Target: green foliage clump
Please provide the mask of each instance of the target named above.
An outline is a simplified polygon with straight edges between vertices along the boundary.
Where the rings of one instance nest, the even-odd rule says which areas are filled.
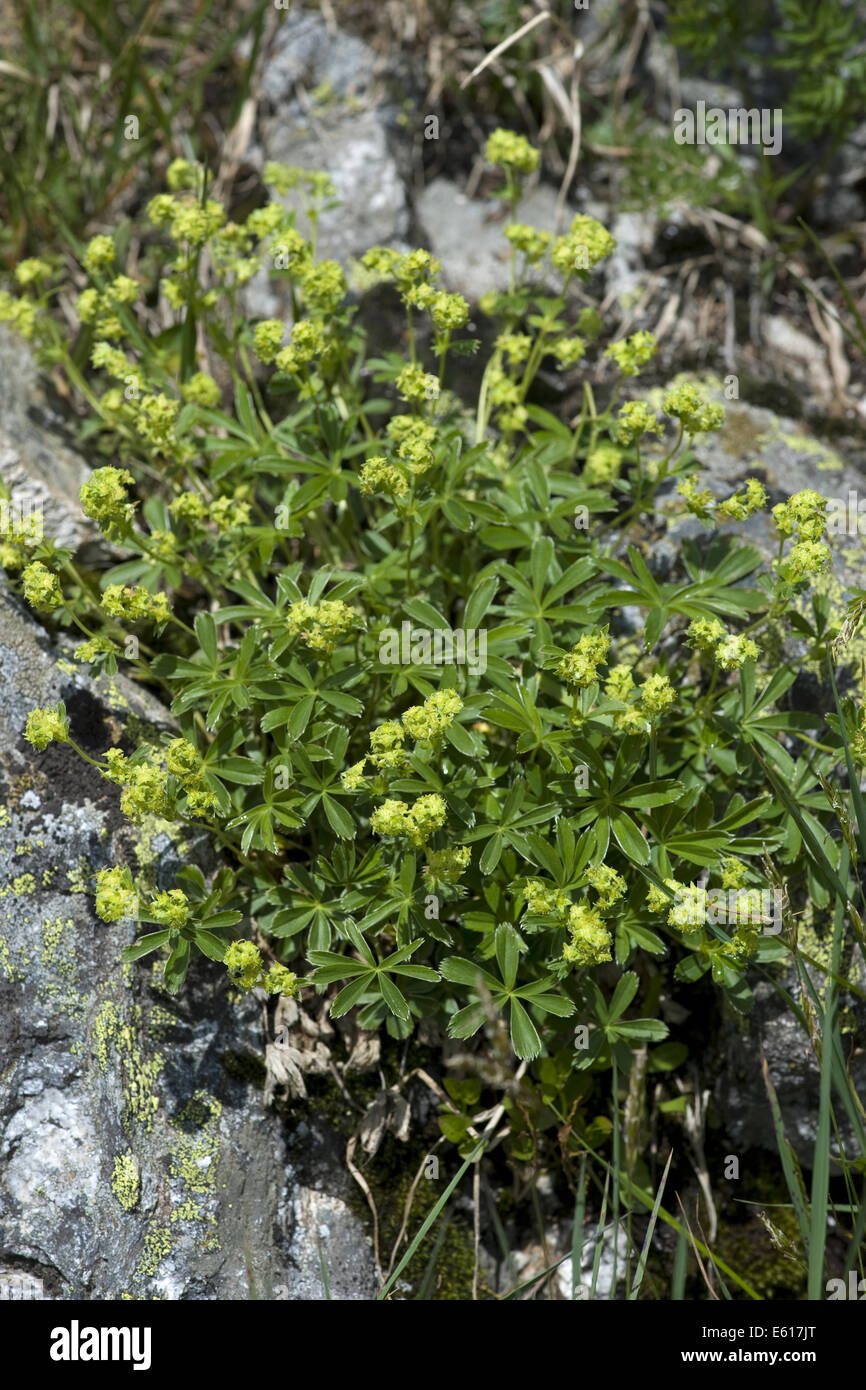
[[[656,351],[648,332],[596,349],[602,323],[575,302],[615,243],[603,226],[580,213],[558,238],[509,221],[510,288],[483,301],[498,330],[471,406],[453,394],[469,307],[438,285],[439,267],[428,251],[371,250],[364,272],[390,284],[406,310],[405,343],[370,360],[342,268],[315,255],[315,218],[333,194],[328,179],[280,165],[266,170],[273,189],[306,188],[314,237],[307,241],[276,199],[236,224],[208,193],[203,169],[180,159],[148,209],[141,284],[122,273],[117,241],[102,234],[85,247],[80,342],[74,359],[55,313],[53,273],[18,276],[25,312],[5,304],[5,318],[25,322],[42,360],[59,366],[90,406],[89,444],[112,461],[97,468],[81,493],[86,510],[125,556],[109,573],[84,572],[48,539],[28,549],[21,587],[35,606],[86,634],[77,659],[112,674],[120,664],[168,693],[180,735],[89,760],[119,791],[123,814],[209,827],[226,860],[211,882],[189,865],[172,888],[147,897],[124,867],[99,872],[96,909],[108,921],[134,911],[151,930],[124,953],[127,962],[162,949],[166,987],[180,989],[193,954],[224,963],[235,986],[286,994],[338,985],[330,1011],[405,1040],[423,1019],[464,1040],[504,1018],[518,1058],[561,1055],[577,1016],[594,1026],[579,1068],[629,1070],[633,1048],[665,1038],[652,981],[663,969],[685,984],[708,973],[741,1010],[749,1007],[746,964],[782,958],[781,925],[696,910],[705,889],[769,890],[779,873],[825,899],[787,806],[767,794],[781,778],[820,811],[817,787],[841,758],[842,726],[787,706],[797,664],[760,673],[760,633],[787,620],[820,659],[836,635],[817,596],[811,624],[793,606],[828,561],[823,498],[804,492],[774,510],[780,545],[775,565],[736,538],[736,526],[768,503],[759,480],[720,502],[698,486],[691,441],[722,424],[723,408],[691,384],[664,392],[659,416],[641,399],[617,400]],[[586,383],[582,414],[569,425],[533,402],[533,383],[546,358],[574,377],[596,350],[618,364],[619,381],[602,407]],[[654,578],[639,537],[661,494],[715,530],[705,543],[685,542],[669,583]],[[249,323],[241,311],[240,289],[262,265],[281,280],[293,318]],[[513,219],[532,151],[520,137],[498,131],[487,153],[503,166]],[[31,714],[27,735],[38,749],[54,739],[74,744],[62,709]],[[159,297],[175,311],[175,329],[157,332],[147,306]],[[625,607],[643,614],[637,633],[621,620]],[[88,344],[92,373],[79,373],[80,343]],[[857,711],[847,705],[842,720],[853,735]]]

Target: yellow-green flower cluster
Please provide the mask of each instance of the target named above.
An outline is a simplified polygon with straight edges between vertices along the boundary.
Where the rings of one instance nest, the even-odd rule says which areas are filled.
[[[755,512],[766,506],[767,500],[767,493],[761,482],[753,477],[747,480],[745,489],[740,490],[720,503],[717,510],[719,516],[729,519],[739,521],[745,520]]]
[[[368,495],[378,492],[384,492],[396,499],[401,499],[407,495],[409,488],[405,475],[397,465],[389,462],[384,456],[376,455],[365,461],[359,475],[359,488],[363,494]]]
[[[657,913],[666,912],[668,924],[686,933],[693,931],[706,921],[706,893],[694,884],[685,885],[674,878],[665,878],[664,884],[674,895],[673,900],[653,883],[648,890],[646,901],[649,910]]]
[[[676,899],[669,909],[667,918],[668,924],[688,935],[706,922],[706,895],[704,890],[693,883],[687,885],[679,884],[676,889]],[[671,887],[671,881],[666,881]]]
[[[498,336],[495,343],[496,349],[507,354],[511,363],[517,365],[525,361],[529,356],[532,346],[532,338],[526,334],[504,333]]]
[[[63,743],[69,740],[69,724],[62,705],[54,709],[43,707],[33,709],[28,715],[24,737],[37,751],[43,751],[50,742],[55,741]]]
[[[191,904],[182,890],[175,888],[158,893],[152,900],[150,906],[150,913],[157,922],[173,930],[179,930],[187,924],[191,910]]]
[[[794,536],[799,540],[821,541],[825,529],[827,500],[813,489],[805,489],[791,496],[787,502],[778,504],[771,509],[779,534],[786,538]]]
[[[617,438],[619,443],[627,445],[647,434],[653,434],[660,436],[663,432],[663,425],[643,401],[634,400],[624,403],[618,414],[617,421]]]
[[[527,907],[530,913],[537,915],[563,917],[569,910],[571,906],[568,896],[560,890],[548,886],[536,879],[529,879],[524,885],[524,895]]]
[[[51,266],[44,260],[37,258],[28,258],[21,261],[16,265],[14,275],[19,285],[26,286],[36,284],[40,281],[49,278],[53,273]]]
[[[208,510],[208,518],[223,535],[245,525],[250,521],[251,505],[236,493],[232,496],[226,495],[215,498]]]
[[[98,635],[76,646],[74,654],[76,659],[90,664],[103,656],[120,654],[117,644],[110,638],[102,635]]]
[[[216,381],[207,373],[200,371],[193,374],[181,387],[181,392],[185,402],[211,408],[219,404],[221,397],[220,389]]]
[[[758,648],[755,642],[741,634],[730,634],[718,643],[715,649],[714,658],[722,670],[729,671],[741,668],[746,661],[756,660],[758,656]]]
[[[347,287],[344,274],[338,262],[334,260],[324,260],[319,262],[303,261],[299,266],[297,274],[305,305],[311,310],[323,316],[327,316],[335,313],[345,295]]]
[[[85,250],[82,263],[85,269],[91,274],[102,270],[113,263],[115,259],[115,247],[112,237],[105,235],[97,235],[91,239]]]
[[[710,489],[706,488],[700,489],[694,476],[690,476],[680,480],[678,484],[678,492],[685,500],[687,509],[690,513],[703,519],[707,519],[712,516],[714,505],[714,498]]]
[[[726,889],[738,889],[746,885],[748,870],[746,865],[740,860],[732,856],[726,856],[722,862],[722,887]]]
[[[280,964],[273,964],[263,977],[262,985],[268,994],[281,995],[291,998],[297,994],[297,976],[286,967]]]
[[[109,585],[105,590],[102,597],[102,607],[111,617],[132,622],[145,621],[157,623],[164,623],[170,620],[171,614],[167,593],[152,594],[142,586]]]
[[[615,360],[623,375],[629,377],[636,375],[642,366],[646,364],[657,350],[657,340],[651,332],[639,331],[627,338],[610,343],[604,354]]]
[[[187,242],[193,247],[199,247],[216,234],[224,224],[226,215],[222,204],[210,198],[202,205],[197,199],[180,199],[168,194],[155,195],[148,205],[147,211],[149,219],[154,225],[167,225],[172,238],[176,243]]]
[[[618,664],[610,670],[605,681],[604,692],[609,698],[624,702],[635,688],[631,668],[623,664]]]
[[[668,678],[662,674],[654,674],[645,681],[640,690],[640,699],[642,708],[650,718],[658,716],[670,707],[676,701],[676,693]]]
[[[420,367],[416,365],[407,365],[399,374],[396,380],[396,388],[401,397],[409,402],[435,399],[439,393],[439,384],[436,376],[426,372]]]
[[[193,815],[210,815],[218,805],[218,799],[215,793],[206,786],[204,779],[204,767],[199,753],[196,747],[184,738],[178,738],[171,741],[164,751],[164,758],[168,772],[178,779],[186,795],[188,812]]]
[[[282,345],[285,332],[285,326],[281,321],[273,319],[260,321],[255,327],[253,335],[254,341],[254,349],[260,360],[266,363],[273,362]]]
[[[160,766],[145,762],[132,764],[119,749],[111,748],[105,754],[105,764],[100,770],[107,780],[123,787],[120,804],[124,814],[133,821],[139,821],[151,814],[167,820],[173,819],[175,814],[174,804],[169,792],[165,773]]]
[[[564,370],[576,364],[585,354],[585,341],[577,335],[570,337],[562,337],[551,344],[550,350],[555,359],[560,370]]]
[[[433,693],[424,701],[423,705],[411,707],[405,711],[402,717],[403,727],[414,740],[432,743],[440,738],[445,730],[453,723],[456,716],[463,707],[463,701],[454,689],[443,689]]]
[[[597,667],[605,662],[612,641],[605,629],[598,633],[592,633],[582,636],[569,654],[560,661],[556,669],[558,675],[570,688],[584,688],[594,683],[597,679]]]
[[[603,963],[612,959],[611,950],[611,936],[598,911],[584,904],[579,904],[570,909],[568,917],[570,940],[564,944],[563,959],[570,965],[580,969]]]
[[[583,482],[589,486],[611,482],[619,476],[622,460],[622,453],[613,443],[600,443],[588,454],[583,470]]]
[[[598,895],[597,908],[603,911],[613,906],[624,894],[626,890],[626,884],[622,876],[609,866],[603,863],[589,867],[586,874],[587,879]]]
[[[305,600],[300,600],[290,605],[286,615],[287,626],[292,635],[299,636],[315,652],[332,653],[357,623],[359,616],[355,610],[340,600],[325,600],[312,604]]]
[[[469,306],[463,295],[441,291],[437,291],[429,307],[429,311],[434,324],[440,332],[444,332],[461,328],[467,323],[469,315]]]
[[[204,521],[208,514],[208,505],[206,499],[198,492],[189,491],[180,493],[169,505],[169,510],[172,516],[190,525]]]
[[[142,438],[164,451],[170,451],[176,442],[174,430],[180,405],[177,400],[168,398],[163,392],[155,395],[147,395],[142,398],[135,419],[135,428]]]
[[[29,299],[24,297],[17,298],[9,295],[7,291],[0,291],[0,322],[8,323],[17,334],[27,340],[31,340],[35,335],[38,315],[35,304]]]
[[[539,153],[523,135],[498,127],[488,138],[485,147],[485,157],[489,163],[522,173],[531,173],[537,169],[539,161]]]
[[[363,789],[366,784],[364,773],[366,758],[362,758],[359,762],[352,765],[341,774],[341,782],[344,789],[348,792],[355,792]]]
[[[232,984],[245,991],[253,989],[259,981],[263,968],[262,958],[258,947],[252,942],[244,940],[233,941],[228,947],[224,959]]]
[[[388,720],[370,732],[370,761],[381,770],[395,770],[404,766],[406,761],[404,746],[406,733],[402,724],[394,720]]]
[[[397,446],[397,453],[400,463],[412,474],[417,476],[427,472],[434,462],[432,445],[436,437],[435,427],[412,415],[399,415],[391,418],[387,426],[387,433]]]
[[[134,482],[132,475],[126,470],[106,466],[94,470],[80,489],[80,498],[84,513],[99,523],[103,530],[123,529],[128,525],[134,514],[136,504],[128,501],[126,487]]]
[[[320,322],[307,319],[295,322],[292,329],[290,343],[276,354],[275,364],[279,370],[293,374],[298,373],[324,352],[326,343],[324,330]]]
[[[607,257],[616,249],[616,241],[599,221],[589,216],[578,213],[572,221],[568,233],[553,240],[549,258],[555,267],[568,276],[575,270],[582,271],[590,269]]]
[[[525,257],[528,264],[536,264],[542,260],[553,238],[550,232],[536,228],[528,224],[510,223],[505,228],[505,235],[511,245]]]
[[[702,651],[710,651],[728,635],[723,623],[717,618],[702,618],[691,621],[686,636],[688,645]]]
[[[647,907],[653,912],[669,911],[672,899],[655,884],[650,884],[646,899]],[[665,885],[674,895],[681,889],[682,885],[675,878],[668,878],[664,880]]]
[[[263,177],[264,183],[282,196],[301,185],[317,200],[335,197],[335,189],[330,176],[321,172],[270,160],[264,165]]]
[[[832,552],[827,544],[812,540],[801,540],[794,545],[789,553],[777,566],[781,578],[790,583],[796,583],[825,570],[832,564]]]
[[[465,871],[470,862],[471,854],[469,847],[462,846],[427,852],[427,860],[424,872],[431,881],[453,886]]]
[[[25,568],[22,575],[22,583],[25,597],[30,605],[40,611],[52,611],[63,604],[63,596],[58,577],[40,561],[34,561]]]
[[[103,921],[114,922],[126,917],[134,917],[138,910],[138,896],[133,884],[131,873],[128,867],[115,867],[99,870],[96,875],[96,885],[95,912]]]
[[[388,799],[371,816],[371,827],[374,833],[384,836],[408,838],[411,843],[419,847],[425,844],[434,833],[444,825],[446,814],[446,805],[442,797],[437,794],[420,796],[411,807],[400,801]]]
[[[691,436],[701,433],[719,430],[724,422],[724,410],[721,405],[708,400],[696,386],[686,383],[671,388],[664,397],[662,407],[665,413],[679,420],[685,433]]]

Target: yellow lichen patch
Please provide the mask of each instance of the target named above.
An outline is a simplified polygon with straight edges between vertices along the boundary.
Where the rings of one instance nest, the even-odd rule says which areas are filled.
[[[146,1134],[151,1131],[155,1114],[159,1106],[159,1098],[154,1087],[164,1067],[164,1057],[160,1052],[147,1057],[143,1052],[140,1043],[142,1032],[142,1014],[140,1006],[136,1005],[132,1008],[129,1021],[123,1020],[116,1004],[110,1000],[105,1000],[95,1019],[92,1036],[93,1051],[100,1071],[105,1075],[109,1073],[112,1051],[117,1055],[126,1104],[123,1125],[127,1131],[138,1125]]]
[[[17,968],[13,963],[8,941],[5,936],[0,936],[0,967],[8,981],[14,983],[16,979],[22,978],[22,965],[26,963],[26,956],[23,960],[19,957]]]
[[[170,1169],[172,1176],[182,1181],[190,1193],[207,1194],[214,1190],[220,1147],[218,1128],[222,1109],[222,1104],[207,1092],[199,1089],[192,1097],[173,1122],[180,1131],[172,1152]]]
[[[171,1232],[167,1227],[155,1225],[150,1226],[146,1234],[141,1258],[135,1272],[137,1277],[155,1277],[161,1262],[171,1253]]]
[[[41,925],[41,941],[36,953],[45,976],[39,982],[38,995],[43,1002],[48,1003],[56,1010],[72,1015],[80,1015],[84,1008],[83,998],[77,988],[78,961],[74,919],[57,917],[43,921]]]
[[[777,434],[770,434],[766,436],[767,442],[778,439],[796,452],[815,458],[816,466],[819,471],[841,471],[844,467],[844,462],[836,452],[828,446],[805,434],[795,433],[787,434],[779,429]]]
[[[137,1164],[134,1157],[131,1153],[115,1156],[113,1173],[111,1184],[112,1190],[118,1202],[125,1211],[132,1211],[138,1203],[140,1192],[140,1178]]]
[[[0,899],[10,896],[26,896],[35,892],[37,887],[36,881],[33,874],[28,872],[20,875],[0,886]]]
[[[84,894],[89,891],[92,874],[89,864],[84,857],[80,856],[75,867],[67,871],[67,876],[70,893]]]

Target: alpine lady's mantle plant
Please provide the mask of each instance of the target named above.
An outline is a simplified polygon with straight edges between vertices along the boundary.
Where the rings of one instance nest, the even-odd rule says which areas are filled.
[[[20,295],[2,294],[0,314],[66,375],[89,414],[82,434],[104,458],[82,490],[82,506],[124,558],[108,574],[82,570],[48,538],[4,540],[1,559],[28,601],[49,623],[80,630],[77,659],[110,674],[119,666],[168,692],[180,731],[159,745],[108,747],[94,760],[74,744],[64,708],[33,710],[26,735],[37,750],[59,740],[115,785],[124,815],[209,827],[227,859],[211,883],[189,866],[169,891],[143,894],[126,864],[96,874],[96,912],[106,921],[133,917],[142,931],[125,960],[162,952],[166,985],[178,991],[194,954],[222,964],[239,990],[326,992],[334,1018],[354,1009],[359,1026],[408,1039],[421,1019],[466,1039],[504,1015],[517,1056],[557,1058],[551,1113],[587,1094],[591,1072],[630,1068],[633,1049],[662,1041],[668,1028],[656,1015],[670,969],[681,982],[709,973],[740,1009],[750,1004],[745,966],[784,958],[791,941],[747,909],[757,893],[822,904],[828,893],[809,868],[797,824],[772,790],[784,782],[819,827],[831,814],[820,788],[839,776],[842,724],[789,706],[797,667],[782,656],[787,627],[819,662],[838,632],[812,584],[830,565],[823,498],[809,490],[771,507],[780,545],[774,564],[737,539],[737,525],[770,504],[758,478],[721,501],[700,484],[690,442],[723,426],[723,409],[690,383],[672,383],[658,410],[628,392],[657,347],[645,330],[602,347],[603,320],[585,301],[614,239],[583,213],[558,237],[517,220],[521,181],[539,157],[520,135],[495,131],[486,153],[504,172],[511,287],[481,301],[499,329],[470,410],[453,392],[461,355],[473,351],[467,302],[439,286],[439,266],[427,251],[370,250],[356,269],[356,283],[386,282],[405,308],[405,337],[381,358],[369,360],[344,271],[303,238],[278,200],[236,224],[208,193],[201,168],[176,160],[140,227],[136,274],[125,273],[129,230],[94,237],[85,251],[75,343],[54,308],[60,284],[54,264],[29,260],[16,268]],[[601,353],[613,384],[602,409],[584,377],[582,413],[568,422],[532,403],[540,366],[552,362],[571,386]],[[383,633],[398,634],[483,633],[485,662],[382,660]],[[685,542],[668,583],[654,577],[641,544],[658,506],[700,517],[707,540]],[[244,320],[239,292],[263,264],[285,283],[293,322]],[[312,226],[333,192],[326,176],[270,164],[264,178],[277,195],[305,188]],[[866,738],[849,701],[842,718],[864,762]],[[650,1065],[674,1065],[670,1054],[654,1048]],[[601,1144],[609,1129],[574,1127]],[[623,610],[643,614],[635,632]]]

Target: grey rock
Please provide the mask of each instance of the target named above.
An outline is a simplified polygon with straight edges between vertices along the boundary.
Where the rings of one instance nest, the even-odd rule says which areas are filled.
[[[646,260],[653,248],[658,231],[658,219],[652,211],[633,211],[619,213],[611,224],[605,223],[617,243],[616,251],[603,262],[607,291],[621,301],[634,293],[646,274]]]
[[[117,961],[134,934],[131,921],[106,924],[94,914],[91,877],[98,868],[127,863],[144,883],[168,888],[181,861],[211,868],[207,845],[158,821],[131,828],[118,813],[117,790],[67,747],[54,744],[38,755],[21,737],[29,709],[65,699],[73,737],[92,757],[122,738],[123,726],[133,717],[151,738],[172,727],[169,715],[153,698],[121,677],[96,684],[69,662],[7,592],[0,591],[0,1052],[0,1270],[5,1278],[41,1280],[46,1298],[101,1300],[121,1297],[179,1299],[318,1298],[319,1247],[331,1277],[331,1298],[371,1298],[375,1286],[372,1259],[363,1224],[346,1203],[346,1175],[321,1161],[330,1139],[322,1129],[290,1151],[285,1119],[263,1106],[260,1088],[244,1078],[244,1066],[262,1054],[261,1004],[252,997],[230,998],[225,972],[199,957],[179,998],[168,996],[146,961],[124,971]],[[133,1164],[139,1187],[124,1207],[114,1177],[117,1158]]]
[[[505,205],[499,200],[469,199],[454,182],[445,178],[437,178],[423,190],[417,201],[416,209],[427,246],[441,262],[443,279],[449,290],[462,294],[471,302],[477,302],[486,292],[507,290],[509,281],[510,248],[503,231],[507,218]],[[519,220],[551,232],[555,230],[557,193],[547,186],[539,184],[522,199],[518,214]],[[566,226],[570,215],[567,210],[563,221]]]
[[[320,257],[338,259],[344,266],[374,245],[389,245],[404,249],[409,226],[409,212],[404,185],[387,134],[395,115],[374,75],[377,57],[365,43],[338,30],[333,34],[320,14],[305,12],[289,15],[279,30],[262,70],[262,112],[257,143],[247,152],[248,161],[261,169],[267,161],[278,161],[331,175],[339,206],[323,212],[318,223],[317,252]],[[261,272],[246,289],[244,299],[248,312],[255,316],[288,317],[288,306],[281,294],[280,284]],[[311,230],[300,199],[293,191],[279,200],[298,214],[298,227],[307,236]]]
[[[35,362],[25,342],[0,325],[0,476],[10,492],[12,522],[40,513],[45,532],[61,545],[81,552],[84,559],[105,552],[97,527],[84,514],[79,501],[79,490],[91,472],[83,458],[60,438],[61,420],[49,402]]]
[[[724,1024],[720,1034],[718,1052],[711,1067],[715,1078],[714,1098],[726,1140],[733,1152],[754,1148],[777,1152],[775,1131],[761,1069],[761,1056],[766,1056],[769,1075],[779,1100],[785,1133],[804,1168],[811,1169],[818,1126],[820,1075],[815,1056],[806,1034],[772,984],[762,980],[754,987],[755,1005],[748,1018],[732,1017]],[[859,1152],[859,1144],[835,1092],[833,1099],[839,1131],[848,1155]],[[851,1072],[855,1089],[861,1094],[866,1083],[866,1058],[861,1047],[852,1053]],[[799,986],[792,971],[781,980],[783,987],[799,1000]],[[863,1037],[864,1011],[858,1004],[856,1011],[859,1037]],[[831,1152],[838,1154],[838,1142],[831,1134]]]

